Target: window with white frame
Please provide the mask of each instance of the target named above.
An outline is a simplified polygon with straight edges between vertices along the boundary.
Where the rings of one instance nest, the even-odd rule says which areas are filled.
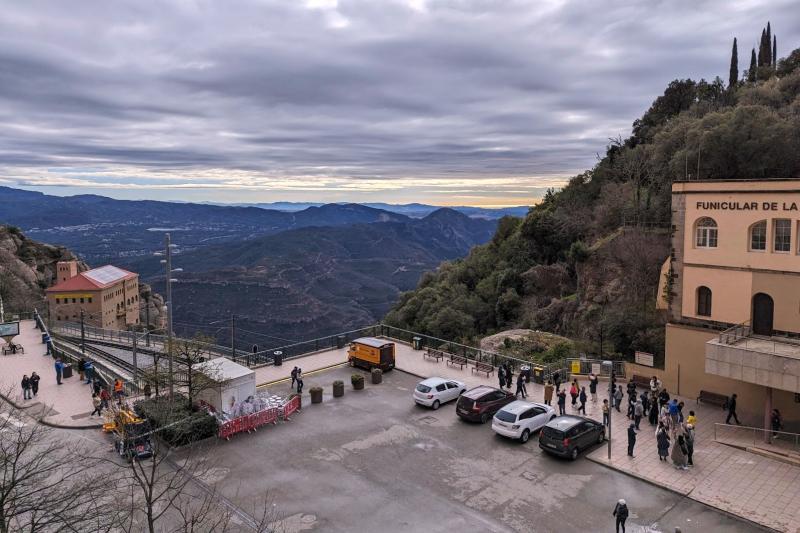
[[[779,252],[789,252],[791,249],[791,220],[787,219],[776,219],[774,222],[774,251]]]
[[[704,217],[699,219],[696,225],[695,242],[696,247],[701,248],[716,248],[718,240],[718,230],[716,222],[711,217]]]
[[[750,250],[755,251],[766,251],[767,229],[767,221],[765,220],[753,224],[750,228]]]

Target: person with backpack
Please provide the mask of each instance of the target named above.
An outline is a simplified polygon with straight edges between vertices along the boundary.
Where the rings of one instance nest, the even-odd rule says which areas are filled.
[[[579,396],[579,400],[580,404],[578,408],[578,412],[581,413],[581,411],[585,417],[586,415],[586,408],[587,396],[586,392],[585,387],[581,387],[581,390]]]
[[[26,400],[32,399],[31,393],[31,389],[30,380],[28,376],[24,375],[21,382],[21,386],[23,391],[23,399]]]
[[[620,533],[620,526],[623,533],[625,533],[625,524],[627,517],[628,519],[629,511],[625,499],[619,499],[616,505],[612,514],[616,520],[616,533]]]
[[[728,414],[726,420],[726,424],[730,424],[730,419],[733,417],[737,425],[741,425],[736,412],[737,396],[736,392],[727,400],[727,406]]]

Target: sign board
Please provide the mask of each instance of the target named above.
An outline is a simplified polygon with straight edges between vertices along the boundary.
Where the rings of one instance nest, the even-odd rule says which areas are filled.
[[[572,361],[571,362],[571,367],[570,372],[573,374],[580,374],[581,372],[581,364],[579,360],[574,360]]]
[[[19,335],[19,322],[12,322],[0,323],[0,337],[13,336]]]
[[[635,363],[642,365],[652,367],[654,366],[654,355],[650,353],[635,351]]]
[[[601,373],[601,364],[599,363],[592,363],[591,366],[591,373],[595,375],[595,376],[599,376]]]

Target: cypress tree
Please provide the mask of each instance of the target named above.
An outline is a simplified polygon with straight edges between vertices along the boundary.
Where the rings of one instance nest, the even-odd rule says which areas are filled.
[[[735,87],[738,81],[738,61],[737,40],[738,39],[734,38],[731,57],[729,76],[729,89]]]
[[[756,82],[756,73],[757,67],[756,52],[754,47],[751,53],[751,58],[750,65],[747,78],[748,82]]]
[[[762,28],[762,33],[761,35],[757,57],[757,66],[759,67],[763,66],[766,58],[765,49],[766,30]]]
[[[777,52],[776,36],[774,35],[773,35],[773,43],[772,52],[773,64],[777,70],[778,59]]]
[[[766,56],[764,64],[768,66],[772,65],[773,61],[772,60],[772,49],[771,51],[772,39],[770,23],[768,20],[768,24],[766,29],[766,33],[765,48]]]

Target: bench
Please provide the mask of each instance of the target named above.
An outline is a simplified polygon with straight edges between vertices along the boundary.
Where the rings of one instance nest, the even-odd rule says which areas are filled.
[[[487,378],[494,372],[494,368],[491,364],[478,361],[476,361],[474,366],[472,369],[473,373],[477,371],[486,373]]]
[[[23,346],[19,344],[14,344],[12,343],[7,345],[2,348],[3,355],[16,354],[25,354]]]
[[[468,363],[467,357],[459,356],[451,353],[449,358],[446,363],[454,365],[458,364],[462,370]]]
[[[433,349],[432,348],[428,348],[426,352],[423,352],[423,357],[435,358],[437,363],[443,358],[444,358],[444,354],[442,351]]]
[[[642,387],[649,390],[650,386],[650,380],[652,379],[644,376],[635,375],[635,374],[631,376],[630,382],[634,383],[638,387]]]
[[[728,397],[725,395],[712,392],[704,390],[701,390],[699,395],[696,400],[696,403],[707,403],[712,405],[716,405],[720,407],[724,407],[728,402]]]

